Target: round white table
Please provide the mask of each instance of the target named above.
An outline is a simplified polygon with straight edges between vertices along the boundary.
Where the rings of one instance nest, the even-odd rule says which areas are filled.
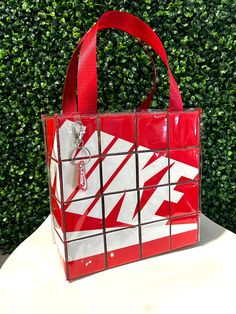
[[[27,314],[68,313],[95,314],[99,313],[106,314],[110,313],[114,314],[169,313],[193,314],[206,313],[231,313],[235,312],[236,280],[236,234],[224,229],[202,215],[201,222],[201,241],[199,245],[119,267],[70,282],[66,282],[62,267],[60,263],[56,247],[53,243],[49,218],[28,238],[12,253],[0,270],[0,313],[7,314]]]

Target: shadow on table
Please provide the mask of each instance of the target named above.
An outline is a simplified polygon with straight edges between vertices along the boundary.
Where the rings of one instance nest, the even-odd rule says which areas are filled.
[[[218,238],[225,232],[226,232],[226,229],[225,229],[214,222],[205,216],[203,215],[201,215],[200,224],[200,243],[197,245],[201,246],[206,244]]]

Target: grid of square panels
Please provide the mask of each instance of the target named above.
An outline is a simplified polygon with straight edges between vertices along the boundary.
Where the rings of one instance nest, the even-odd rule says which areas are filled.
[[[198,205],[186,207],[178,210],[175,205],[181,198],[183,194],[182,190],[187,191],[197,199],[198,184],[178,186],[181,183],[198,180],[199,156],[199,150],[197,146],[199,142],[199,115],[194,112],[175,113],[153,112],[137,114],[108,114],[100,115],[99,119],[95,116],[74,116],[65,118],[59,117],[57,123],[60,127],[59,132],[59,144],[63,149],[65,159],[62,163],[62,182],[64,203],[89,198],[96,198],[99,194],[104,195],[104,212],[119,208],[122,213],[116,217],[128,223],[122,208],[128,208],[126,200],[137,205],[132,205],[133,213],[137,213],[137,206],[141,212],[141,223],[149,222],[166,218],[173,215],[177,215],[197,211]],[[78,171],[67,158],[69,157],[68,152],[72,150],[65,147],[65,138],[70,134],[69,144],[73,143],[73,134],[71,130],[73,125],[77,121],[84,123],[88,132],[84,145],[90,145],[92,158],[86,167],[88,178],[88,191],[78,190],[77,185]],[[179,136],[182,140],[177,142],[173,139]],[[60,201],[60,191],[58,187],[57,197]],[[78,154],[75,158],[84,158]],[[137,194],[131,191],[139,190]],[[99,135],[96,130],[100,128]],[[54,169],[56,163],[52,162]],[[100,138],[102,143],[97,143]],[[188,145],[194,145],[191,149]],[[170,207],[168,203],[174,203]],[[122,191],[124,195],[119,196]],[[189,133],[186,139],[185,134]],[[178,184],[177,188],[174,183]]]
[[[110,267],[140,258],[140,248],[143,257],[154,255],[178,247],[178,244],[172,245],[172,236],[179,237],[170,233],[171,226],[175,220],[184,226],[188,215],[198,216],[199,210],[199,111],[176,113],[153,112],[134,114],[106,114],[98,116],[87,116],[82,118],[88,134],[83,143],[91,151],[91,159],[86,167],[88,178],[88,191],[76,191],[77,170],[70,162],[70,154],[74,144],[72,139],[67,144],[65,140],[69,133],[73,139],[73,134],[70,130],[74,122],[82,120],[81,115],[68,119],[57,118],[56,125],[60,125],[58,148],[63,152],[60,163],[60,154],[54,153],[58,158],[61,166],[62,191],[58,190],[57,197],[61,202],[60,195],[63,194],[64,201],[63,205],[67,229],[66,240],[70,243],[103,236],[104,242],[104,254]],[[120,251],[121,255],[128,256],[122,261],[119,252],[112,246],[122,240],[125,234],[130,234],[130,243]],[[76,153],[75,160],[87,159],[81,150]],[[134,246],[130,257],[124,252],[128,246]],[[48,151],[57,151],[49,138]],[[149,239],[153,233],[155,238]],[[55,128],[55,122],[50,122]]]

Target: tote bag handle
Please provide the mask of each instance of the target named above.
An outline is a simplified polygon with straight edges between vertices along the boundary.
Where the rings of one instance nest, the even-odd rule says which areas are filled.
[[[62,112],[65,113],[69,113],[78,112],[77,103],[77,63],[79,51],[86,35],[88,34],[86,33],[84,37],[81,39],[72,56],[68,67],[64,86],[62,106]],[[141,110],[145,110],[145,109],[150,107],[150,104],[153,98],[155,90],[156,90],[156,66],[152,56],[149,50],[148,49],[141,40],[138,39],[138,41],[143,47],[143,48],[149,56],[152,63],[153,64],[154,80],[152,88],[150,92],[144,101],[141,103],[140,108]]]
[[[72,56],[68,67],[65,81],[62,102],[62,111],[64,114],[69,113],[78,112],[77,103],[78,103],[77,98],[77,63],[79,51],[84,40],[87,34],[81,39]],[[156,65],[150,52],[143,42],[139,38],[138,42],[143,46],[143,48],[149,56],[153,66],[154,80],[152,88],[150,92],[146,98],[139,107],[140,110],[144,110],[147,108],[149,108],[155,92],[156,88],[156,80],[157,76],[156,71]]]
[[[91,113],[97,113],[97,77],[96,54],[96,44],[97,32],[100,30],[110,28],[115,28],[123,31],[141,40],[153,48],[167,67],[170,84],[170,92],[169,111],[179,111],[183,110],[182,98],[176,82],[171,72],[164,47],[156,33],[144,22],[133,15],[126,12],[114,11],[109,11],[104,13],[97,22],[82,39],[78,49],[80,50],[80,55],[78,64],[77,83],[78,88],[77,92],[78,102],[78,113],[82,114]],[[68,86],[74,81],[74,77],[66,79],[63,98],[63,113],[73,112],[72,104],[70,101],[70,95],[67,94]]]

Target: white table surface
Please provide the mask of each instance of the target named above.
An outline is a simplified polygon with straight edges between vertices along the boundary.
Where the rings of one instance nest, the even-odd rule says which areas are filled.
[[[183,314],[208,313],[236,313],[236,234],[229,231],[219,226],[204,216],[201,218],[201,241],[198,246],[187,248],[123,266],[99,273],[69,283],[65,279],[63,270],[59,260],[57,250],[52,240],[51,229],[49,218],[28,238],[12,253],[0,270],[0,314],[21,314],[73,313],[90,314],[101,313],[105,314],[110,313],[138,314],[143,313],[179,313]]]

